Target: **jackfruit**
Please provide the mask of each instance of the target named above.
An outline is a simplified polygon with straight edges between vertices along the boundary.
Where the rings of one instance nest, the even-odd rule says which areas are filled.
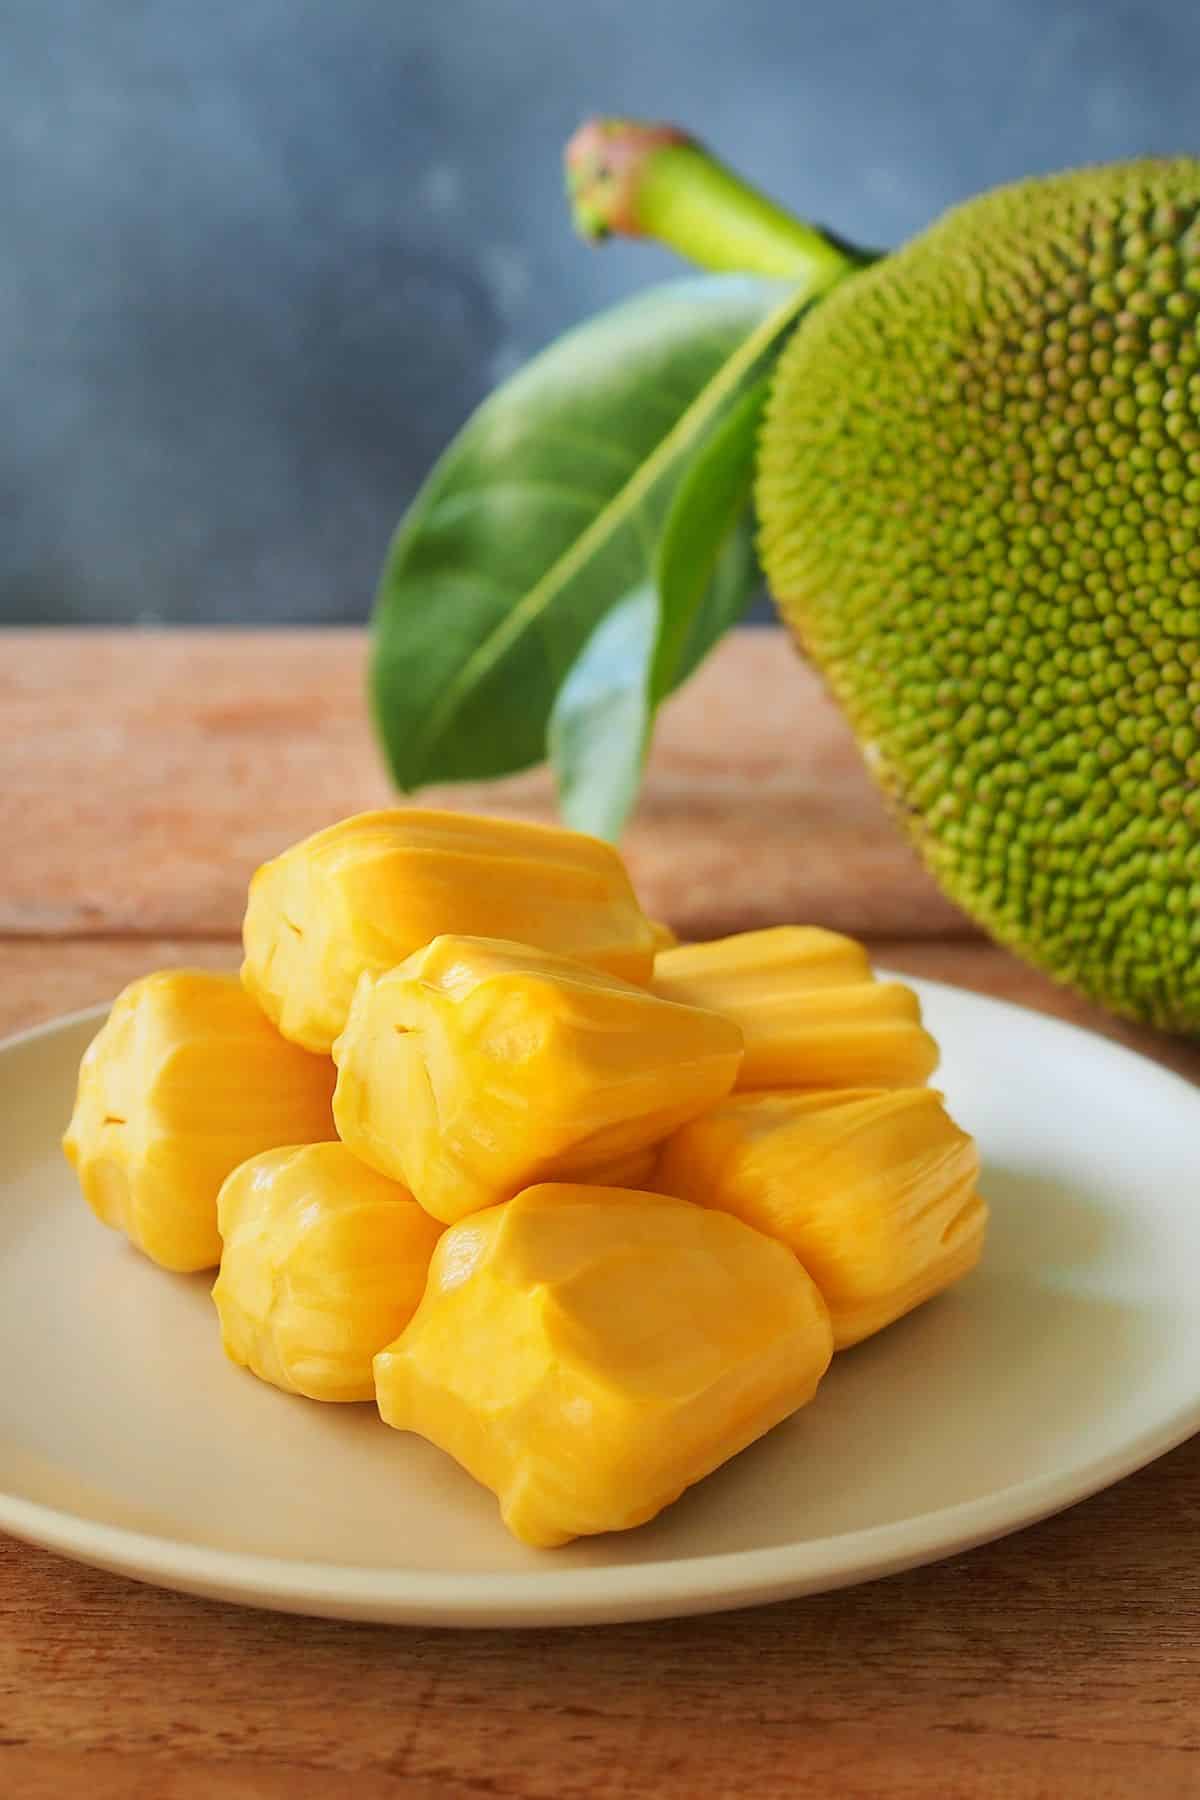
[[[585,1179],[587,1185],[644,1190],[651,1189],[659,1152],[659,1145],[652,1145],[587,1167]]]
[[[776,996],[782,984],[797,991],[853,985],[873,979],[868,953],[862,944],[849,936],[817,926],[781,925],[683,945],[662,944],[656,955],[653,977],[654,988],[681,997],[685,986],[702,986],[708,997],[703,1003],[720,1012]]]
[[[780,606],[843,706],[874,770],[941,886],[999,940],[1112,1009],[1165,1026],[1200,1029],[1200,416],[1200,162],[1139,163],[1018,184],[960,206],[914,243],[834,291],[784,350],[763,431],[758,492],[765,569]]]
[[[169,1270],[194,1271],[216,1266],[222,1251],[217,1225],[217,1195],[223,1181],[240,1163],[262,1151],[331,1137],[334,1064],[285,1042],[232,975],[180,969],[152,974],[130,984],[114,1003],[107,1020],[81,1059],[75,1107],[62,1145],[91,1208],[103,1222],[125,1233],[147,1256]]]
[[[940,886],[996,938],[1078,991],[1131,1018],[1185,1031],[1200,1031],[1200,161],[1190,156],[1139,161],[1026,180],[965,202],[897,252],[873,259],[782,213],[690,141],[615,120],[583,129],[568,155],[579,220],[586,231],[623,229],[661,237],[708,266],[790,276],[812,305],[781,351],[761,429],[755,497],[765,574],[782,614],[847,714],[872,771]]]
[[[874,981],[865,950],[852,939],[815,927],[778,927],[662,951],[656,958],[652,989],[661,996],[723,1013],[741,1027],[745,1049],[736,1087],[749,1090],[779,1087],[906,1086],[924,1082],[938,1065],[938,1046],[922,1026],[918,997],[904,983]]]
[[[377,980],[362,975],[344,1031],[333,1046],[338,1075],[333,1111],[340,1138],[365,1162],[405,1184],[427,1211],[446,1223],[504,1200],[540,1180],[589,1180],[619,1167],[730,1092],[743,1048],[738,1027],[719,1015],[666,1000],[570,959],[492,939],[444,935]]]
[[[979,1157],[974,1141],[953,1122],[936,1092],[921,1088],[872,1091],[772,1092],[738,1095],[680,1130],[663,1148],[655,1172],[657,1190],[725,1211],[789,1246],[815,1280],[831,1313],[835,1346],[840,1350],[874,1333],[962,1277],[977,1263],[982,1250],[988,1210],[977,1192]]]
[[[419,1303],[440,1228],[402,1187],[366,1167],[335,1141],[267,1151],[240,1165],[224,1182],[218,1198],[218,1224],[223,1244],[220,1271],[212,1293],[220,1321],[223,1345],[230,1359],[283,1390],[326,1402],[374,1400],[372,1358],[405,1327]]]
[[[644,1192],[551,1184],[537,1186],[447,1229],[434,1253],[425,1294],[407,1330],[374,1360],[379,1410],[386,1423],[427,1437],[498,1495],[505,1525],[526,1544],[552,1548],[580,1535],[631,1528],[651,1518],[683,1491],[810,1400],[831,1359],[829,1315],[812,1280],[784,1247],[723,1214]]]
[[[650,978],[656,930],[640,909],[623,863],[612,846],[579,833],[504,819],[406,808],[358,815],[320,831],[261,867],[252,879],[244,926],[243,982],[284,1036],[310,1050],[327,1052],[346,1021],[356,981],[364,970],[376,975],[398,964],[441,932],[480,932],[519,940],[584,962],[636,983]]]

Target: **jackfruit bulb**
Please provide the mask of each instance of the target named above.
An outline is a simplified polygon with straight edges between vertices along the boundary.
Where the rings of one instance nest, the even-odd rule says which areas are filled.
[[[218,1222],[223,1245],[219,1275],[212,1291],[228,1358],[281,1389],[325,1401],[374,1400],[372,1357],[402,1331],[418,1305],[440,1229],[405,1189],[358,1162],[339,1142],[324,1142],[273,1150],[249,1159],[229,1174],[218,1195]]]
[[[623,862],[611,845],[576,832],[510,820],[411,808],[354,815],[316,833],[261,867],[251,881],[244,926],[243,984],[285,1038],[315,1052],[327,1052],[345,1024],[357,980],[364,971],[379,976],[442,933],[452,931],[514,937],[638,983],[649,979],[659,932],[642,913]]]
[[[444,934],[376,980],[363,973],[334,1056],[339,1071],[333,1106],[338,1133],[350,1151],[381,1173],[403,1183],[430,1214],[446,1223],[511,1198],[517,1191],[545,1180],[644,1179],[646,1151],[730,1093],[742,1059],[742,1033],[734,1022],[713,1012],[666,999],[570,959],[499,940]]]
[[[875,981],[863,946],[848,938],[816,927],[784,926],[662,950],[656,958],[652,990],[662,997],[725,1014],[741,1028],[745,1050],[735,1086],[751,1090],[775,1087],[900,1086],[924,1082],[937,1066],[938,1046],[922,1026],[918,996],[903,983]]]
[[[541,1184],[449,1228],[434,1253],[425,1293],[407,1329],[375,1358],[376,1393],[384,1422],[438,1444],[499,1497],[506,1525],[525,1543],[549,1548],[585,1534],[627,1529],[647,1521],[683,1491],[811,1399],[831,1359],[833,1329],[816,1284],[789,1250],[730,1216],[651,1193],[572,1184]]]
[[[336,1072],[330,1059],[309,1054],[281,1038],[233,976],[200,970],[158,971],[133,982],[121,993],[81,1061],[75,1104],[62,1147],[97,1218],[125,1234],[150,1259],[173,1271],[192,1272],[215,1266],[222,1258],[216,1199],[226,1177],[248,1158],[285,1145],[311,1143],[333,1136],[332,1099]]]

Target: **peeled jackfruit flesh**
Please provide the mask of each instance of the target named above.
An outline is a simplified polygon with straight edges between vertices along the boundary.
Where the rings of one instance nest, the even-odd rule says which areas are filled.
[[[927,1088],[753,1093],[736,1095],[675,1134],[659,1157],[654,1183],[660,1191],[728,1212],[789,1247],[812,1276],[830,1309],[836,1348],[844,1348],[878,1331],[966,1274],[979,1261],[988,1212],[977,1190],[979,1159],[975,1143],[949,1116],[939,1095]]]
[[[662,946],[657,953],[653,979],[655,990],[680,999],[688,992],[705,992],[705,1004],[724,1012],[773,996],[782,987],[798,991],[827,987],[845,987],[873,979],[868,953],[861,943],[840,933],[817,926],[780,925],[701,942]]]
[[[583,1178],[589,1186],[626,1188],[640,1190],[652,1188],[659,1148],[656,1144],[598,1163],[588,1165]]]
[[[81,1061],[75,1107],[62,1145],[93,1211],[105,1223],[121,1231],[152,1260],[176,1272],[215,1267],[222,1251],[217,1225],[217,1195],[232,1169],[263,1150],[331,1137],[334,1070],[329,1057],[316,1057],[284,1041],[233,977],[205,971],[175,970],[151,974],[126,987]]]
[[[577,832],[508,820],[429,810],[404,809],[361,814],[322,830],[261,867],[251,881],[244,927],[243,982],[285,1037],[313,1051],[328,1051],[344,1024],[360,973],[384,973],[442,932],[481,933],[525,941],[639,983],[650,978],[656,934],[637,902],[625,867],[613,846]]]
[[[659,1195],[548,1183],[449,1227],[434,1253],[426,1292],[407,1330],[374,1360],[379,1410],[388,1425],[418,1433],[443,1449],[499,1498],[503,1522],[524,1543],[551,1548],[578,1536],[636,1526],[811,1399],[831,1357],[830,1318],[813,1282],[788,1250],[732,1218]]]
[[[652,988],[659,995],[724,1013],[741,1027],[745,1047],[738,1088],[912,1085],[925,1081],[939,1063],[937,1044],[922,1025],[918,997],[902,982],[875,982],[864,947],[845,936],[816,927],[777,927],[661,951],[656,959]]]
[[[782,351],[763,428],[756,496],[766,574],[782,612],[847,714],[871,767],[941,887],[997,939],[1094,999],[1130,1017],[1193,1033],[1200,1027],[1200,160],[1174,157],[1027,180],[961,204],[908,245],[838,285],[806,318]]]
[[[231,1360],[281,1389],[327,1402],[373,1400],[372,1357],[403,1330],[418,1305],[440,1229],[404,1188],[363,1165],[338,1142],[325,1142],[268,1151],[242,1164],[224,1181],[218,1200],[218,1222],[223,1244],[220,1271],[213,1290],[225,1350]]]
[[[524,1187],[546,1180],[583,1180],[621,1166],[730,1092],[743,1054],[740,1030],[723,1016],[672,1002],[567,958],[493,939],[443,935],[380,978],[361,977],[344,1031],[333,1048],[338,1074],[333,1110],[338,1132],[349,1149],[379,1171],[403,1182],[427,1210],[445,1223],[508,1199]]]

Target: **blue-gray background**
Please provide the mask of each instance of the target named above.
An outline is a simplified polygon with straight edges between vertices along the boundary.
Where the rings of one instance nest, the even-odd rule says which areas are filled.
[[[324,621],[364,616],[391,527],[432,459],[483,392],[569,322],[674,267],[663,253],[627,244],[591,252],[571,238],[560,194],[560,145],[587,111],[629,111],[685,121],[787,202],[870,244],[898,241],[956,197],[1026,172],[1144,152],[1200,148],[1195,95],[1200,12],[1178,0],[936,0],[156,0],[5,0],[0,26],[0,620]]]

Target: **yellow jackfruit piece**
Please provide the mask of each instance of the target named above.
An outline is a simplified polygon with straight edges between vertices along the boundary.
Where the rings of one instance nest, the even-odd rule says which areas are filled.
[[[551,1548],[577,1536],[638,1526],[811,1398],[832,1356],[829,1317],[816,1287],[788,1250],[726,1216],[647,1193],[548,1183],[448,1228],[434,1254],[425,1295],[406,1331],[374,1360],[379,1409],[388,1425],[417,1432],[446,1451],[499,1498],[504,1523],[524,1543]]]
[[[502,1201],[538,1180],[584,1179],[648,1148],[730,1091],[741,1059],[741,1035],[736,1025],[715,1014],[673,1003],[565,957],[498,940],[444,935],[377,980],[362,976],[344,1032],[333,1047],[338,1073],[333,1115],[346,1146],[372,1166],[405,1183],[428,1212],[447,1222]]]
[[[860,943],[845,935],[817,926],[781,925],[701,942],[662,945],[656,954],[653,984],[672,998],[684,998],[686,989],[703,989],[713,1010],[724,1011],[753,1000],[769,999],[782,984],[789,990],[845,986],[873,979],[868,953]]]
[[[665,922],[656,920],[650,920],[654,949],[656,953],[676,946],[679,942],[677,935],[671,926]]]
[[[658,1145],[652,1145],[586,1168],[575,1178],[579,1183],[593,1186],[626,1188],[640,1190],[653,1188],[653,1177],[659,1154]]]
[[[635,982],[648,980],[653,966],[654,929],[642,913],[619,855],[608,843],[568,830],[457,813],[408,809],[365,813],[320,831],[261,867],[251,881],[244,927],[243,983],[286,1037],[314,1051],[328,1051],[344,1024],[360,973],[384,973],[442,932],[485,933],[539,945]]]
[[[76,1102],[63,1145],[93,1212],[163,1267],[180,1272],[215,1267],[222,1251],[217,1226],[217,1194],[226,1176],[249,1157],[276,1146],[328,1138],[333,1131],[331,1105],[335,1071],[329,1057],[316,1057],[284,1041],[233,977],[205,971],[176,970],[150,974],[125,988],[81,1061]]]
[[[816,1281],[830,1310],[836,1348],[844,1348],[882,1328],[971,1270],[982,1252],[988,1210],[976,1189],[980,1161],[974,1141],[948,1116],[940,1096],[928,1088],[770,1092],[737,1095],[676,1133],[660,1154],[654,1182],[661,1191],[728,1212],[790,1247]]]
[[[722,1012],[740,1024],[746,1049],[737,1086],[749,1090],[781,1087],[910,1086],[927,1080],[940,1059],[936,1042],[922,1026],[918,997],[904,983],[874,981],[865,949],[854,940],[821,928],[792,926],[773,928],[665,950],[656,957],[652,989],[664,997]]]
[[[440,1228],[402,1187],[366,1167],[336,1141],[273,1150],[250,1159],[227,1177],[218,1198],[218,1219],[223,1245],[220,1273],[212,1291],[229,1359],[283,1390],[326,1401],[373,1400],[372,1357],[402,1331],[418,1305]]]

